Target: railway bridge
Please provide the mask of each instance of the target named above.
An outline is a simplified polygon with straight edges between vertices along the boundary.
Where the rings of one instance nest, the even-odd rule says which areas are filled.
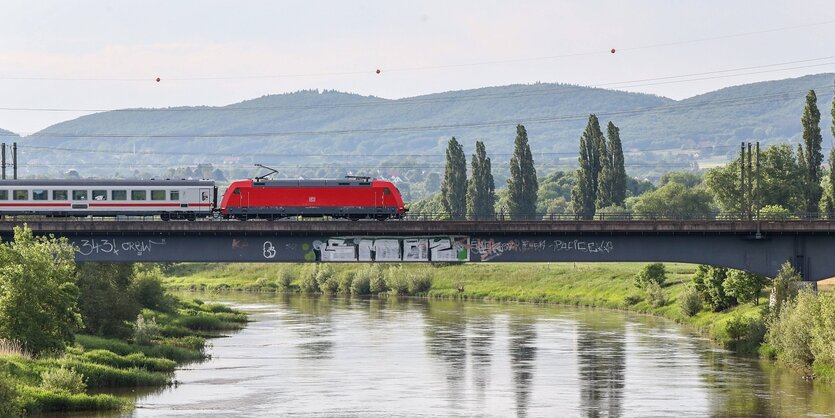
[[[815,281],[835,276],[835,221],[746,221],[700,220],[506,221],[254,221],[247,222],[214,220],[170,222],[139,220],[95,219],[71,220],[15,219],[0,221],[0,238],[11,240],[14,226],[26,223],[37,234],[50,234],[66,238],[77,247],[77,261],[128,262],[553,262],[677,262],[709,264],[745,270],[773,277],[783,262],[790,261],[806,280]]]

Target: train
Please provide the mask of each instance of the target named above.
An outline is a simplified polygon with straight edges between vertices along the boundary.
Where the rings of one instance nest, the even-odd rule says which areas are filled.
[[[274,180],[258,177],[252,179],[233,181],[221,196],[214,180],[75,180],[0,180],[0,215],[40,215],[50,217],[85,217],[154,216],[164,221],[215,218],[241,220],[260,219],[273,220],[298,217],[327,217],[352,220],[369,219],[381,220],[402,218],[407,211],[399,191],[392,182],[362,177],[347,177],[343,179],[301,180]]]

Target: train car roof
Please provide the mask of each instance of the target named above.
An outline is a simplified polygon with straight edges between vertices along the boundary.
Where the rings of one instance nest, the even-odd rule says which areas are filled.
[[[8,179],[4,180],[0,180],[0,187],[29,186],[68,186],[72,187],[87,186],[182,186],[202,186],[211,187],[216,183],[212,180],[175,180],[161,179],[141,180],[131,179],[127,180],[111,179],[26,179],[11,180]]]
[[[336,187],[340,186],[357,187],[370,187],[373,183],[370,181],[361,181],[353,179],[318,179],[316,180],[273,180],[253,181],[253,186],[258,187]]]

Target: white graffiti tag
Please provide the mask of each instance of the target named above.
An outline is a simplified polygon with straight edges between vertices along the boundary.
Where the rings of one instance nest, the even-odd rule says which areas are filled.
[[[263,254],[264,258],[269,259],[275,258],[277,254],[277,252],[276,248],[271,241],[265,241],[263,245]]]
[[[134,240],[124,241],[116,239],[83,239],[78,241],[78,253],[84,256],[88,256],[94,254],[106,254],[119,255],[121,251],[132,253],[139,256],[151,251],[156,246],[166,245],[165,239],[159,240]]]

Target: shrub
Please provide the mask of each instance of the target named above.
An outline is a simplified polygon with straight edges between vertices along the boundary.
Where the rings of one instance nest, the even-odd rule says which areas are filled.
[[[724,283],[728,273],[728,268],[715,267],[706,265],[700,265],[697,269],[692,281],[694,287],[701,295],[704,302],[712,311],[717,312],[724,310],[736,304],[736,300],[732,297],[726,294],[724,288]]]
[[[7,373],[0,372],[0,416],[5,417],[17,417],[22,415],[23,411],[22,406],[19,402],[19,395],[14,381]]]
[[[782,306],[786,301],[795,297],[797,293],[797,285],[802,279],[788,261],[781,264],[781,268],[773,281],[769,304],[773,316],[778,316]]]
[[[62,367],[49,369],[44,371],[40,374],[41,380],[41,386],[43,389],[74,394],[83,393],[86,389],[86,383],[83,375],[74,369]]]
[[[767,339],[779,352],[779,357],[791,365],[807,369],[814,361],[814,356],[810,347],[812,339],[812,322],[819,312],[817,298],[814,293],[807,289],[798,293],[796,297],[785,302],[777,315],[772,318],[767,335]]]
[[[404,295],[408,294],[408,280],[407,276],[404,272],[402,267],[399,266],[395,267],[390,267],[383,276],[384,289],[378,290],[378,292],[388,289],[394,295]]]
[[[644,289],[648,302],[652,304],[652,306],[657,307],[661,307],[666,305],[666,296],[662,286],[658,283],[650,280]]]
[[[324,264],[319,267],[316,274],[316,282],[318,285],[319,289],[322,293],[331,294],[336,293],[339,285],[332,267],[328,264]]]
[[[701,296],[692,286],[687,286],[681,294],[678,300],[679,306],[683,314],[689,317],[695,315],[701,311],[703,304]]]
[[[372,294],[385,292],[387,289],[383,272],[381,268],[375,265],[370,268],[369,289]]]
[[[137,272],[133,282],[131,285],[130,290],[133,295],[135,300],[144,308],[165,312],[172,312],[176,304],[176,300],[171,296],[166,293],[159,275],[156,271],[146,271],[142,272]]]
[[[835,294],[821,295],[817,297],[819,298],[819,306],[818,313],[813,319],[813,329],[811,345],[811,351],[815,359],[815,364],[822,363],[835,367]]]
[[[408,277],[408,292],[413,295],[428,292],[432,286],[431,276],[429,272],[425,270],[420,270],[422,271],[411,272]]]
[[[734,314],[725,324],[725,330],[730,340],[727,342],[728,348],[738,351],[745,352],[756,352],[762,341],[766,330],[765,325],[761,319],[748,317],[744,317],[739,314]]]
[[[765,277],[739,270],[732,269],[728,271],[725,281],[722,284],[725,294],[734,298],[742,303],[753,302],[757,306],[759,302],[759,295],[767,280]]]
[[[353,282],[356,274],[352,271],[345,271],[338,275],[338,292],[344,294],[350,294]]]
[[[277,275],[276,284],[277,290],[281,292],[285,292],[291,290],[292,285],[291,284],[294,278],[293,273],[291,269],[287,267],[282,267],[279,271]]]
[[[319,290],[317,279],[317,275],[318,265],[314,264],[310,264],[312,265],[307,265],[303,268],[298,282],[299,288],[302,293],[317,293]]]
[[[370,294],[370,276],[361,271],[355,275],[351,283],[350,291],[352,295],[366,295]]]
[[[150,318],[150,320],[146,320],[143,314],[139,314],[134,325],[133,339],[135,343],[142,345],[149,345],[152,341],[160,336],[160,330],[154,318]]]
[[[628,295],[624,298],[624,302],[627,306],[631,306],[636,304],[642,300],[641,296],[632,294],[633,295]]]
[[[644,266],[643,269],[634,277],[635,286],[641,289],[645,289],[650,283],[656,283],[659,287],[663,286],[666,280],[666,270],[663,263],[654,263]]]

